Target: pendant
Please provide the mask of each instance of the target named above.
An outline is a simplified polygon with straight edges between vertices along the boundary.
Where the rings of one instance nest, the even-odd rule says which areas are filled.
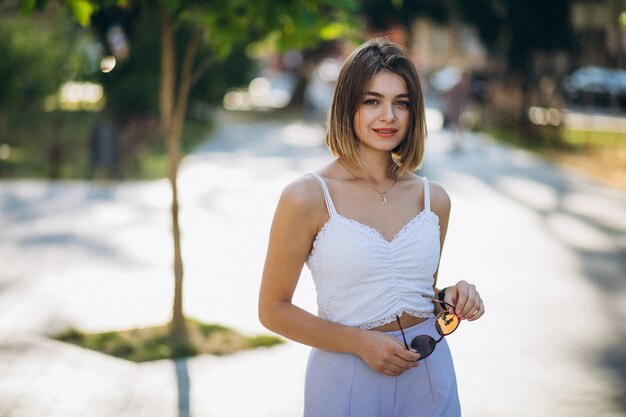
[[[385,194],[381,195],[382,200],[382,204],[387,204],[388,202],[388,201],[385,195],[383,195]]]

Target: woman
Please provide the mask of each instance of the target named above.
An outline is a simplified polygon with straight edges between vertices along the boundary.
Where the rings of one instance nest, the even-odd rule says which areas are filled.
[[[448,318],[472,321],[484,315],[483,303],[474,286],[464,281],[440,291],[436,287],[440,254],[446,234],[451,202],[442,187],[412,173],[422,162],[426,132],[422,94],[417,73],[410,59],[401,48],[381,37],[364,43],[348,57],[341,71],[333,98],[326,140],[328,147],[337,159],[314,174],[307,175],[288,185],[283,191],[274,216],[260,292],[259,318],[267,328],[288,338],[313,347],[309,360],[305,385],[305,417],[458,416],[460,411],[453,365],[449,350],[434,317],[441,304],[432,300],[437,293],[449,306]],[[306,262],[311,271],[317,290],[318,316],[311,314],[291,303],[302,267]],[[420,342],[425,338],[434,342],[424,350]]]

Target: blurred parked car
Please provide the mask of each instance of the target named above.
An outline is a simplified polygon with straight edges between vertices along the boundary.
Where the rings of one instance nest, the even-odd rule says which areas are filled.
[[[566,91],[568,104],[577,107],[619,108],[621,110],[626,110],[626,70],[614,69],[597,66],[585,66],[575,71],[564,80],[564,87]]]

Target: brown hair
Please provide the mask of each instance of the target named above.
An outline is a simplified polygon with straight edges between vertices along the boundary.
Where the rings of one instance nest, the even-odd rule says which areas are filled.
[[[352,52],[346,60],[339,75],[330,111],[326,136],[326,143],[332,154],[355,166],[362,166],[357,150],[359,142],[354,127],[354,117],[364,93],[365,86],[371,78],[383,71],[389,72],[401,76],[405,82],[408,90],[410,118],[405,138],[392,152],[394,163],[392,170],[398,177],[408,171],[414,171],[420,166],[424,153],[424,144],[426,132],[423,97],[418,75],[412,61],[402,48],[384,38],[377,37],[368,41]]]

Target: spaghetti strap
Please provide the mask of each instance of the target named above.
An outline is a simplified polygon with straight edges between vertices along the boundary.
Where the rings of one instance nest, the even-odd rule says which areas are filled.
[[[426,211],[430,211],[430,192],[429,183],[426,177],[421,177],[422,183],[423,183],[424,195],[424,210]]]
[[[335,208],[331,197],[327,186],[325,182],[322,177],[315,173],[311,173],[317,180],[319,182],[324,194],[324,197],[329,214],[330,218],[337,214],[336,210]]]

